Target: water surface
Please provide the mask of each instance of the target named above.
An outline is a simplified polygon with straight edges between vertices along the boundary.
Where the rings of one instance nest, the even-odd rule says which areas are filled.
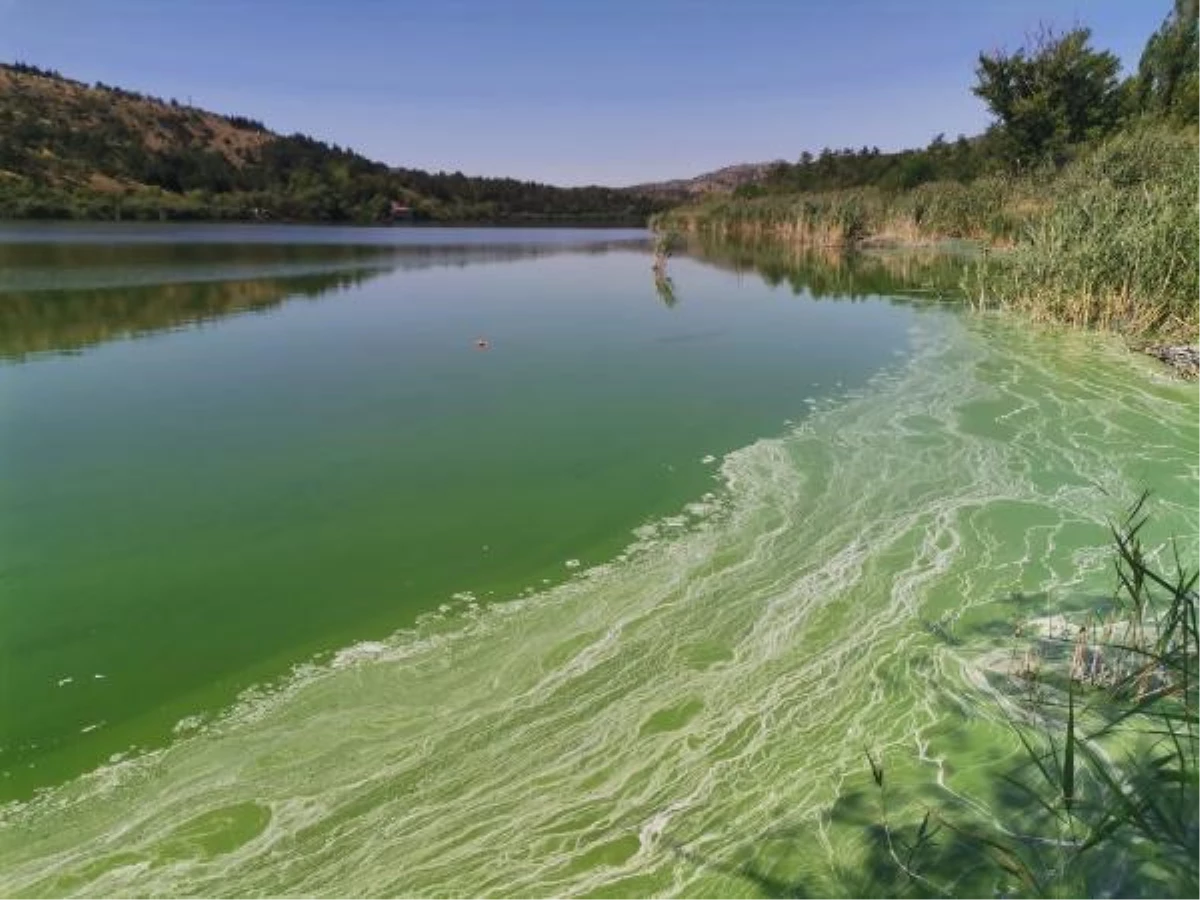
[[[862,850],[864,746],[886,756],[897,778],[993,803],[987,774],[1017,750],[990,701],[978,661],[1011,633],[1013,619],[1102,604],[1112,591],[1107,522],[1144,488],[1154,489],[1154,542],[1175,534],[1194,549],[1197,517],[1197,395],[1101,338],[1041,331],[910,297],[943,296],[940,264],[798,260],[763,277],[738,253],[672,260],[669,305],[656,290],[640,238],[482,244],[447,231],[435,239],[460,248],[418,267],[393,250],[342,255],[287,247],[254,259],[165,242],[147,257],[80,249],[94,273],[58,287],[44,260],[32,259],[1,320],[36,324],[4,342],[3,520],[4,768],[10,797],[50,785],[37,799],[8,806],[0,833],[0,890],[40,894],[754,895],[779,889],[829,892],[833,870]],[[150,285],[133,270],[171,271],[173,255],[187,277]]]
[[[12,796],[76,773],[130,747],[161,744],[179,719],[221,707],[241,689],[356,639],[383,637],[447,603],[500,598],[554,582],[620,551],[638,527],[682,509],[714,487],[717,458],[805,416],[816,401],[841,396],[907,351],[912,310],[876,300],[870,312],[810,303],[680,260],[676,277],[692,274],[685,304],[666,309],[655,296],[642,234],[385,230],[401,243],[349,244],[353,229],[140,228],[120,229],[112,243],[94,244],[94,230],[53,232],[58,241],[7,244],[0,302],[5,403],[4,626],[9,671],[3,702],[3,785]]]

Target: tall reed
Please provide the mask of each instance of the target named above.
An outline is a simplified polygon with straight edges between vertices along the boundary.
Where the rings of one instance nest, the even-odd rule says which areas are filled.
[[[948,239],[968,239],[998,250],[976,266],[965,286],[978,307],[1012,309],[1035,319],[1118,331],[1137,338],[1195,342],[1198,332],[1200,285],[1200,211],[1197,204],[1197,135],[1160,126],[1139,126],[1092,149],[1058,173],[1042,171],[1019,177],[993,175],[969,183],[937,182],[895,193],[870,186],[838,191],[745,198],[723,197],[656,215],[651,225],[718,240],[773,241],[804,247],[843,247],[928,244]]]
[[[971,288],[979,306],[1014,309],[1033,318],[1119,331],[1129,335],[1195,341],[1197,333],[1198,269],[1200,240],[1196,134],[1154,129],[1120,135],[1067,168],[1052,185],[1048,204],[1030,219],[1013,252],[995,255],[977,267]]]
[[[1024,666],[1011,672],[1013,693],[1027,696],[1012,724],[1025,752],[1025,771],[1001,778],[1009,790],[1010,806],[1024,810],[1018,822],[983,823],[931,809],[919,828],[890,826],[889,846],[903,844],[908,850],[897,866],[910,880],[920,876],[920,894],[957,895],[930,835],[944,830],[959,853],[991,863],[996,890],[1008,896],[1155,896],[1194,897],[1200,894],[1200,804],[1197,719],[1200,682],[1200,634],[1197,629],[1197,575],[1175,560],[1171,575],[1158,569],[1140,538],[1146,523],[1144,494],[1113,533],[1117,587],[1112,607],[1102,626],[1073,625],[1044,642],[1047,666]],[[882,792],[883,778],[879,763],[870,759],[871,775]]]
[[[870,187],[817,193],[746,198],[720,197],[696,206],[675,209],[655,216],[651,224],[658,229],[673,228],[683,232],[743,240],[772,239],[805,246],[843,247],[867,244],[915,244],[950,239],[970,239],[1004,243],[1013,239],[1028,205],[1037,194],[1023,183],[1000,176],[980,179],[969,185],[952,182],[927,183],[907,192],[892,192]]]

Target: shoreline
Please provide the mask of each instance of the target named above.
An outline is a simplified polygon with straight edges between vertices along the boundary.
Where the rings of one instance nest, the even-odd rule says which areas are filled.
[[[760,241],[788,249],[838,252],[846,254],[927,253],[952,255],[977,254],[981,257],[1011,252],[1014,248],[1011,244],[974,238],[952,237],[941,235],[898,234],[893,231],[883,231],[851,239],[823,242],[790,239],[754,228],[753,241]],[[1158,339],[1145,335],[1137,337],[1127,336],[1118,331],[1065,322],[1072,327],[1113,332],[1122,337],[1130,350],[1156,359],[1179,379],[1186,381],[1196,381],[1200,375],[1200,344]],[[720,231],[722,240],[730,240],[729,230],[738,231],[745,229],[722,227],[706,229],[688,220],[677,232],[685,239],[701,237],[705,232]],[[655,234],[669,234],[676,229],[652,221],[650,227]]]
[[[1155,358],[1174,371],[1182,380],[1195,381],[1200,373],[1200,345],[1176,344],[1163,344],[1137,347],[1133,349]]]

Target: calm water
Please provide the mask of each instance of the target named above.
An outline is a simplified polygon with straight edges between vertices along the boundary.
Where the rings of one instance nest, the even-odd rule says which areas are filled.
[[[847,305],[806,303],[681,261],[676,277],[698,276],[676,308],[664,307],[654,291],[642,234],[385,230],[400,246],[346,243],[354,229],[127,229],[120,243],[95,244],[95,230],[50,231],[60,241],[1,246],[0,352],[14,362],[0,371],[5,402],[4,633],[10,663],[2,715],[5,787],[15,795],[94,765],[134,744],[162,742],[181,717],[229,702],[239,689],[361,637],[379,638],[454,600],[508,597],[609,558],[632,539],[631,532],[715,488],[716,458],[807,414],[811,400],[841,396],[907,352],[913,310],[877,301],[866,316]]]
[[[0,230],[0,634],[0,793],[11,800],[0,823],[0,893],[187,894],[753,894],[773,883],[820,885],[830,857],[853,858],[855,829],[835,827],[861,788],[863,745],[884,748],[913,785],[949,778],[958,792],[982,791],[976,770],[1015,751],[988,711],[975,662],[1014,617],[1097,603],[1112,591],[1105,523],[1144,487],[1154,488],[1156,540],[1175,535],[1194,548],[1197,516],[1197,395],[1101,339],[1033,331],[931,302],[956,281],[954,261],[764,259],[726,248],[671,261],[672,287],[654,284],[644,235],[617,231],[47,227]],[[939,760],[951,749],[964,774],[948,776]]]

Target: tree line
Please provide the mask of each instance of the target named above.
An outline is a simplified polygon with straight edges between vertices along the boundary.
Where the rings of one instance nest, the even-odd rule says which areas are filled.
[[[1092,48],[1090,30],[1081,26],[1061,34],[1043,29],[1018,51],[980,54],[973,92],[986,103],[995,120],[983,135],[950,139],[940,133],[924,148],[887,153],[875,147],[832,149],[802,153],[795,163],[778,163],[763,182],[741,186],[735,194],[740,197],[835,190],[871,185],[887,190],[908,190],[932,181],[970,182],[979,177],[1001,173],[1027,173],[1040,168],[1061,168],[1086,148],[1119,131],[1149,119],[1196,127],[1200,95],[1197,88],[1197,0],[1176,0],[1172,10],[1144,48],[1136,73],[1121,80],[1119,59],[1113,53]]]
[[[0,217],[83,218],[258,219],[372,223],[390,220],[398,206],[406,218],[447,221],[574,221],[642,223],[662,202],[619,189],[599,187],[564,188],[528,181],[389,167],[348,149],[299,133],[283,136],[271,134],[260,121],[241,116],[220,117],[198,109],[98,83],[90,87],[51,70],[20,63],[0,67],[7,76],[0,87]]]

